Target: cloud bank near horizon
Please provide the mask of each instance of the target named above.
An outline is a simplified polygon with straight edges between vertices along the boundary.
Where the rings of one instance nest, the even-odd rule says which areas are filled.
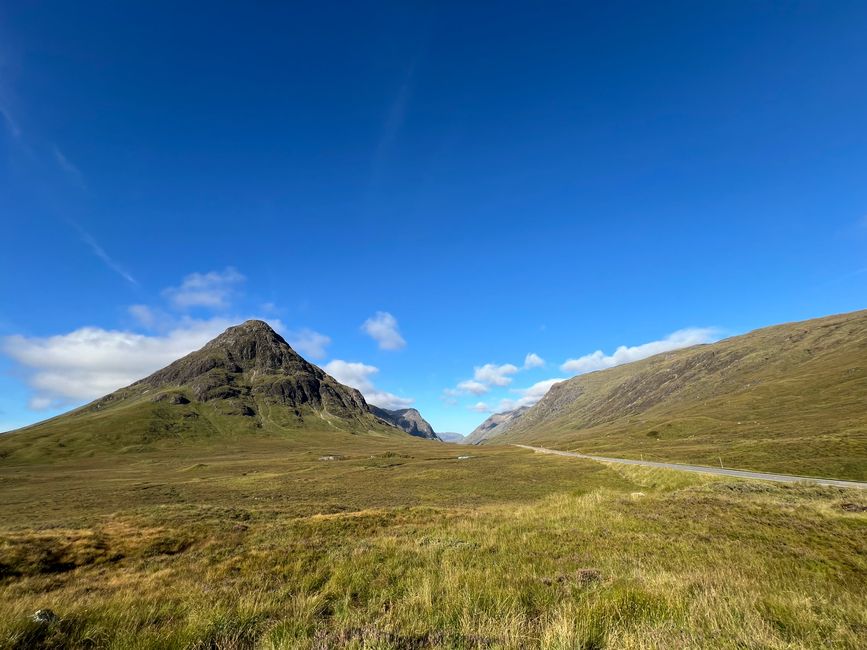
[[[509,388],[508,392],[514,396],[502,397],[497,404],[481,401],[466,405],[467,409],[481,413],[500,413],[526,406],[531,406],[541,400],[553,385],[574,376],[637,361],[654,355],[700,344],[711,343],[720,339],[719,328],[685,328],[674,332],[661,339],[634,346],[620,345],[611,355],[599,350],[579,357],[567,359],[559,368],[568,376],[550,378],[539,381],[526,388]],[[474,379],[459,382],[455,388],[445,389],[443,393],[444,402],[451,405],[457,404],[459,397],[467,395],[478,396],[489,393],[496,388],[504,388],[510,385],[516,373],[544,367],[546,362],[536,353],[528,353],[521,368],[511,364],[487,364],[475,367]]]
[[[567,359],[560,367],[562,371],[576,375],[612,367],[644,359],[654,355],[700,344],[710,343],[719,339],[719,330],[715,328],[687,328],[676,331],[662,339],[635,346],[620,345],[613,354],[607,355],[601,350],[572,359]]]

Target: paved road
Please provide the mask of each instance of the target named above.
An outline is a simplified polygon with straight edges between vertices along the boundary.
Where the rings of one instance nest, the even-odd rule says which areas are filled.
[[[807,477],[790,475],[755,472],[740,470],[681,464],[603,457],[526,445],[515,444],[515,446],[543,453],[588,459],[597,461],[685,471],[696,472],[750,479],[755,479],[787,483],[804,482],[815,484],[851,488],[867,489],[867,483],[863,482]]]

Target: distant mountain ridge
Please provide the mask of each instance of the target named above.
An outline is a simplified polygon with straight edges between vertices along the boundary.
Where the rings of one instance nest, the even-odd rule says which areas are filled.
[[[4,435],[0,440],[0,457],[64,456],[121,449],[129,451],[172,442],[233,437],[246,434],[295,435],[318,431],[401,436],[405,433],[374,416],[360,392],[341,383],[297,354],[285,340],[263,321],[251,320],[228,329],[204,346],[147,377],[71,412]]]
[[[488,442],[508,431],[531,407],[523,406],[513,410],[493,414],[463,439],[463,444],[469,444],[476,445]]]
[[[431,426],[421,415],[418,410],[412,408],[393,410],[384,409],[373,405],[369,405],[370,412],[381,419],[413,436],[431,440],[441,440]]]
[[[456,443],[460,443],[464,441],[465,437],[464,435],[456,432],[437,432],[437,436],[444,442]]]
[[[578,376],[555,385],[495,443],[526,443],[611,456],[632,457],[791,473],[867,480],[867,310],[769,327],[714,343],[665,353],[636,362]]]

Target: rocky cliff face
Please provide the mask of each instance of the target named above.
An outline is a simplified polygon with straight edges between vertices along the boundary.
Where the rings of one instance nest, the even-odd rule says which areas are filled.
[[[431,426],[421,415],[418,410],[412,408],[408,409],[390,410],[370,405],[370,412],[384,421],[414,436],[434,440],[440,440]]]
[[[184,357],[124,390],[125,395],[150,392],[158,399],[186,399],[199,402],[211,402],[217,400],[231,400],[242,414],[255,416],[263,405],[277,405],[289,408],[299,417],[303,417],[303,411],[325,412],[343,419],[364,417],[368,409],[365,400],[359,391],[341,384],[296,353],[282,337],[263,321],[252,320],[229,329],[199,350]],[[171,391],[166,398],[163,391]]]
[[[514,410],[492,415],[481,424],[474,430],[463,440],[463,444],[481,444],[501,435],[507,431],[528,411],[530,407],[524,406]]]

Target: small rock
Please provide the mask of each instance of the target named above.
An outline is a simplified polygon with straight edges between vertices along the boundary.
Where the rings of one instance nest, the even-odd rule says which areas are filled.
[[[602,574],[599,570],[591,568],[581,568],[576,571],[574,575],[559,574],[553,577],[544,577],[539,580],[547,586],[551,586],[555,584],[577,584],[582,586],[586,586],[599,581],[603,578]]]
[[[51,609],[39,609],[31,617],[34,622],[45,625],[53,623],[59,620],[59,618]]]
[[[583,568],[577,570],[575,577],[579,583],[586,585],[602,580],[602,573],[598,569],[588,568]]]

